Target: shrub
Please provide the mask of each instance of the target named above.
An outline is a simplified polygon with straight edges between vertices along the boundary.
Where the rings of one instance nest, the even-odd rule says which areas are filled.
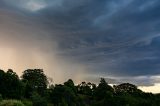
[[[25,106],[21,101],[15,100],[2,100],[4,101],[0,102],[0,106]]]
[[[25,99],[23,100],[22,101],[25,106],[33,106],[33,105],[32,101]]]
[[[47,106],[47,102],[46,102],[45,98],[41,97],[38,93],[34,92],[31,97],[33,104],[33,106]]]
[[[0,93],[0,101],[2,101],[2,95]]]

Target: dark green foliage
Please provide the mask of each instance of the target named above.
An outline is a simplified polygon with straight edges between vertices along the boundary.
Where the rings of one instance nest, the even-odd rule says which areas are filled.
[[[45,91],[47,87],[48,82],[47,79],[46,75],[44,74],[42,69],[29,69],[24,71],[22,76],[22,80],[26,85],[25,91],[25,95],[28,99],[30,97],[33,92],[37,92],[41,95],[44,95]]]
[[[50,95],[50,96],[52,103],[56,104],[57,105],[62,104],[60,103],[64,102],[68,105],[71,106],[75,106],[73,104],[77,103],[76,102],[76,95],[72,88],[69,87],[65,85],[56,85],[54,89],[52,91]]]
[[[47,106],[47,102],[45,98],[40,96],[37,92],[33,92],[31,98],[33,105],[34,106]]]
[[[19,79],[18,75],[14,72],[12,71],[14,70],[9,69],[6,73],[2,70],[0,70],[0,94],[2,94],[3,98],[6,98],[19,99],[23,96],[23,85],[21,81]]]
[[[33,106],[33,104],[31,100],[23,99],[22,102],[25,106]]]
[[[114,95],[113,94],[114,91],[112,87],[108,85],[104,78],[101,78],[99,85],[97,87],[94,92],[94,96],[97,100],[101,100],[106,98],[110,98]]]
[[[78,93],[87,95],[92,96],[92,92],[93,94],[91,87],[92,89],[92,84],[90,82],[86,83],[87,82],[83,82],[77,86]]]
[[[76,88],[72,79],[67,80],[69,81],[64,82],[64,85],[70,88],[71,90],[72,88],[72,90],[76,95],[77,93],[77,92]]]
[[[124,84],[116,85],[118,86],[114,85],[115,92],[118,93],[131,93],[142,92],[138,89],[137,88],[135,85],[127,83],[122,83]]]
[[[2,100],[2,95],[0,93],[0,103]]]
[[[0,69],[0,106],[54,106],[160,106],[160,94],[158,94],[146,93],[138,89],[135,85],[127,83],[124,83],[119,85],[115,85],[112,87],[106,82],[104,78],[101,78],[100,82],[98,85],[88,82],[82,82],[82,83],[75,86],[74,82],[70,79],[62,84],[53,85],[52,83],[48,84],[48,80],[42,69],[29,69],[24,71],[22,76],[22,80],[20,80],[17,74],[10,69],[6,72]],[[19,99],[17,100],[2,100],[4,99]]]

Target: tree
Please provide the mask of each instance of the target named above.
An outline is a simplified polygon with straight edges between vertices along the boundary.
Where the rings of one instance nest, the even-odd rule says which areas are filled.
[[[40,96],[37,92],[33,92],[31,98],[33,105],[34,106],[47,106],[47,102],[45,98]]]
[[[0,94],[2,94],[4,96],[6,92],[6,82],[5,84],[6,80],[5,73],[3,70],[0,70]]]
[[[101,100],[105,98],[109,98],[112,97],[114,91],[112,87],[108,85],[104,78],[101,78],[100,82],[96,89],[95,88],[94,94],[95,98],[98,98],[96,99]]]
[[[77,92],[76,88],[72,79],[67,80],[69,81],[64,82],[64,85],[72,89],[75,94],[77,94]]]
[[[93,91],[96,87],[96,85],[89,82],[88,83],[84,82],[83,82],[77,86],[78,91],[80,94],[89,95],[87,96],[92,96],[93,92]]]
[[[41,95],[44,95],[45,91],[47,87],[48,82],[47,78],[42,69],[27,69],[29,70],[25,70],[23,73],[22,77],[22,81],[26,83],[26,97],[30,97],[33,92],[36,92]]]
[[[58,84],[60,85],[55,85],[55,86],[53,90],[50,94],[50,96],[52,103],[56,105],[56,106],[61,104],[62,102],[66,102],[65,103],[69,105],[67,106],[74,106],[74,105],[76,102],[76,96],[74,92],[70,87],[64,85]]]
[[[23,85],[19,79],[18,75],[14,72],[13,71],[12,69],[8,69],[8,71],[6,73],[2,70],[0,70],[0,95],[1,93],[4,98],[18,99],[22,97],[23,96],[22,92],[23,94]]]
[[[116,93],[133,93],[141,91],[139,90],[138,90],[136,86],[132,84],[128,83],[122,83],[122,84],[115,86],[117,85],[114,85],[114,89]]]

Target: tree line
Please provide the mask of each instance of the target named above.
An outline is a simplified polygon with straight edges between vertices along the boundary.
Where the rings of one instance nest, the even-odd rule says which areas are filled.
[[[93,83],[89,82],[83,82],[77,85],[75,85],[72,79],[70,79],[62,84],[52,84],[49,82],[49,78],[44,74],[43,69],[28,69],[23,72],[22,76],[19,77],[12,69],[8,69],[8,71],[6,71],[0,70],[0,106],[13,106],[11,105],[7,105],[4,103],[14,102],[8,100],[19,100],[23,106],[160,106],[160,94],[155,94],[143,92],[134,85],[129,83],[124,83],[117,85],[111,86],[106,82],[104,78],[101,78],[99,84],[97,85]],[[20,106],[22,105],[14,105],[16,106]]]

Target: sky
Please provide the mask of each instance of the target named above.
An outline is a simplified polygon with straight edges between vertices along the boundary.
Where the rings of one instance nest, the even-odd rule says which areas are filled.
[[[156,93],[160,92],[160,24],[160,0],[78,0],[80,1],[72,0],[0,0],[0,68],[6,70],[10,67],[19,74],[17,75],[22,75],[22,73],[25,69],[36,68],[42,68],[47,75],[52,78],[54,83],[62,83],[71,77],[77,84],[83,81],[89,81],[98,83],[100,77],[104,77],[109,84],[118,84],[126,82],[132,83],[136,85],[144,91]]]

